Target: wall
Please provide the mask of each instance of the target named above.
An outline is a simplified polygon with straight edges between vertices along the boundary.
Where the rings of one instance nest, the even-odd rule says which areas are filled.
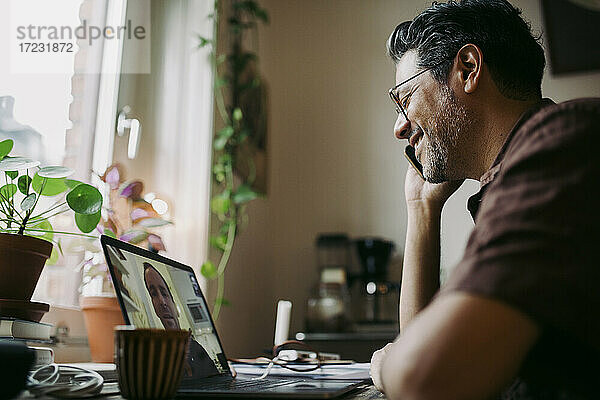
[[[260,67],[270,89],[269,132],[269,173],[268,196],[252,203],[249,209],[250,224],[239,237],[227,272],[226,296],[233,304],[224,310],[219,323],[223,341],[230,354],[250,356],[272,345],[276,302],[279,298],[293,300],[292,331],[302,330],[306,297],[317,276],[313,238],[318,232],[343,231],[353,236],[376,235],[395,240],[400,257],[404,243],[406,218],[403,196],[403,182],[407,165],[402,156],[403,144],[394,139],[392,130],[395,114],[387,94],[388,88],[394,84],[394,66],[386,56],[385,41],[396,24],[411,17],[431,2],[416,0],[380,0],[366,2],[362,0],[263,0],[259,2],[270,12],[271,23],[260,30]],[[472,225],[465,206],[466,198],[478,189],[478,182],[468,182],[448,203],[443,213],[442,262],[445,271],[459,260]],[[544,95],[559,101],[582,96],[600,96],[600,73],[579,74],[557,78],[547,72],[543,84]],[[515,1],[538,32],[542,23],[539,3],[535,0]]]

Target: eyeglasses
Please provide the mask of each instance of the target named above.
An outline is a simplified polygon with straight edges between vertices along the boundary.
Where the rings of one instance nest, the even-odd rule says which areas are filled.
[[[403,81],[392,88],[388,92],[390,97],[394,103],[396,111],[398,114],[402,113],[406,121],[408,121],[407,111],[406,109],[406,105],[407,104],[403,105],[401,100],[398,96],[397,89],[398,91],[399,87],[410,81],[431,70],[437,67],[447,60],[444,60],[422,71],[421,71],[409,78]],[[405,96],[403,99],[405,103],[408,96]]]
[[[229,361],[243,364],[258,365],[268,365],[262,375],[253,379],[257,380],[264,379],[270,373],[274,366],[278,366],[296,372],[309,372],[317,370],[321,368],[321,356],[318,351],[313,349],[305,343],[300,341],[290,340],[278,345],[274,346],[272,352],[274,358],[261,357],[250,359],[230,359]],[[304,350],[293,350],[293,348],[299,348]]]

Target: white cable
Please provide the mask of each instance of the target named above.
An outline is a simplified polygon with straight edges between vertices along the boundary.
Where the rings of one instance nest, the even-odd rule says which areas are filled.
[[[252,378],[252,380],[259,380],[263,379],[268,376],[270,372],[275,364],[279,359],[279,357],[277,356],[273,358],[268,365],[266,370],[265,371],[261,376]]]
[[[101,392],[104,380],[101,375],[96,372],[82,368],[67,365],[49,364],[29,373],[26,390],[37,396],[46,395],[61,398],[78,398],[91,397],[97,395]]]

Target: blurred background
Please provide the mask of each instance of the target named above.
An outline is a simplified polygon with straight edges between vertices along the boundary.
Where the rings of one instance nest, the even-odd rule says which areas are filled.
[[[217,324],[229,357],[250,356],[272,346],[277,302],[283,298],[293,302],[289,337],[310,331],[310,315],[319,297],[319,283],[329,283],[331,299],[346,299],[349,322],[367,321],[360,332],[384,332],[381,341],[393,338],[406,223],[403,189],[407,163],[402,155],[405,144],[396,140],[391,129],[397,116],[386,92],[394,83],[394,63],[387,57],[385,43],[397,23],[410,19],[431,3],[420,0],[259,0],[258,4],[268,12],[269,24],[261,24],[246,45],[258,55],[258,70],[266,88],[267,137],[264,152],[265,195],[247,204],[248,222],[237,238],[225,276],[225,296],[231,305],[223,308]],[[209,256],[208,240],[211,224],[209,209],[211,182],[211,137],[220,124],[212,94],[214,73],[209,58],[209,48],[198,49],[198,36],[213,37],[212,4],[203,0],[110,0],[102,1],[82,0],[67,6],[73,17],[103,20],[119,16],[147,22],[151,56],[141,58],[139,50],[125,43],[121,51],[112,53],[109,44],[97,55],[93,47],[76,55],[73,70],[67,75],[24,75],[11,71],[8,64],[0,65],[0,96],[14,96],[14,118],[40,133],[48,147],[48,160],[71,164],[82,177],[102,174],[111,163],[120,162],[129,177],[143,181],[147,192],[164,201],[164,215],[175,223],[161,230],[168,256],[193,266],[200,277],[200,266]],[[544,96],[558,102],[579,97],[600,96],[600,69],[586,60],[598,47],[598,35],[576,43],[590,49],[579,53],[585,66],[572,70],[553,71],[550,66],[548,32],[543,2],[536,0],[514,0],[547,50],[547,66],[542,87]],[[442,222],[442,281],[459,260],[472,227],[465,200],[478,190],[478,182],[468,180],[444,207]],[[81,274],[66,260],[63,265],[46,269],[36,292],[37,299],[59,306],[77,307]],[[359,257],[356,240],[368,238],[388,243],[387,275],[365,276],[368,256]],[[116,116],[123,111],[125,118],[138,120],[142,127],[134,158],[130,158],[131,138],[115,133]],[[94,74],[107,59],[133,68],[121,74]],[[342,259],[343,278],[333,272],[323,277],[323,260]],[[375,292],[385,297],[382,314],[374,315],[365,306]],[[218,46],[224,46],[228,34],[224,14],[218,28]],[[215,296],[214,280],[201,282],[211,302]],[[600,13],[593,6],[581,6],[585,15],[596,19]],[[583,21],[565,17],[562,26],[576,29]],[[0,26],[10,26],[8,10],[0,9]],[[149,63],[149,70],[138,74],[140,63]],[[220,7],[226,9],[232,0],[223,0]],[[53,104],[53,112],[42,104]]]

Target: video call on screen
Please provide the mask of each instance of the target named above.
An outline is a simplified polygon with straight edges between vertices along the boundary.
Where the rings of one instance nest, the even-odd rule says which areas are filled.
[[[193,378],[204,377],[228,372],[227,360],[224,355],[208,313],[208,309],[199,285],[193,273],[111,246],[107,247],[115,279],[115,286],[121,295],[130,323],[137,327],[191,330],[192,335],[184,368],[184,378]]]

